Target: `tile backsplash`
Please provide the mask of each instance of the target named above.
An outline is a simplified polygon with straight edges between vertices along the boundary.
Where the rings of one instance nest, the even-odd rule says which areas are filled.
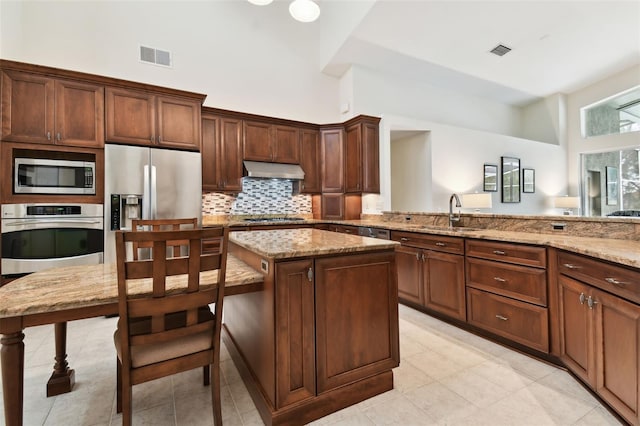
[[[293,195],[293,184],[291,180],[277,179],[261,179],[246,177],[242,178],[242,192],[235,195],[212,192],[204,192],[202,198],[202,215],[224,215],[297,214],[312,214],[312,208],[311,195],[299,194]]]

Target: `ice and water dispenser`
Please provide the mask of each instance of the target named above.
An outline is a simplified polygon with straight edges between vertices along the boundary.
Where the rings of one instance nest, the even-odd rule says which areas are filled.
[[[111,221],[110,228],[112,231],[121,230],[130,230],[132,227],[132,220],[137,219],[142,219],[142,195],[132,194],[111,194]]]

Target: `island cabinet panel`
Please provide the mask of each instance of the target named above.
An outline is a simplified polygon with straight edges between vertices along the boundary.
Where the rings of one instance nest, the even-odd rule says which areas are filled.
[[[399,346],[396,271],[393,253],[372,253],[368,254],[315,259],[316,307],[316,337],[317,393],[321,394],[344,385],[384,372],[399,365]]]
[[[104,86],[77,81],[51,78],[35,74],[10,70],[2,71],[2,99],[0,108],[2,115],[2,140],[19,142],[64,145],[82,147],[101,148],[104,143]]]
[[[632,301],[637,300],[633,287],[640,277],[640,272],[576,254],[558,252],[558,320],[560,328],[560,358],[567,367],[587,384],[630,424],[640,425],[640,306]]]
[[[276,347],[277,359],[276,368],[277,383],[276,396],[278,408],[315,396],[316,391],[315,374],[315,346],[313,260],[301,260],[281,263],[276,264],[276,304],[278,308],[276,312]]]

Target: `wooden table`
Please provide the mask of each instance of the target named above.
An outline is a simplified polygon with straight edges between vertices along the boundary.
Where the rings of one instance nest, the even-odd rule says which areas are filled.
[[[47,396],[71,391],[75,374],[66,361],[66,322],[74,320],[118,314],[116,264],[101,264],[99,265],[66,267],[37,272],[14,281],[0,288],[0,359],[1,363],[5,421],[6,426],[23,425],[24,362],[24,328],[47,324],[55,324],[56,350],[54,371],[47,385]],[[225,296],[229,296],[263,290],[263,275],[232,255],[228,255]],[[202,274],[201,281],[204,285],[216,286],[217,272]],[[138,291],[145,292],[149,284],[141,281],[137,287]],[[173,284],[179,286],[184,285],[179,278]]]

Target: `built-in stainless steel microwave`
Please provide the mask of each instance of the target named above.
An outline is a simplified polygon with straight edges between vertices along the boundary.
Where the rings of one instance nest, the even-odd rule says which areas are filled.
[[[95,185],[95,162],[33,158],[15,158],[14,171],[14,193],[21,194],[31,193],[36,194],[63,194],[92,195],[96,194]]]

